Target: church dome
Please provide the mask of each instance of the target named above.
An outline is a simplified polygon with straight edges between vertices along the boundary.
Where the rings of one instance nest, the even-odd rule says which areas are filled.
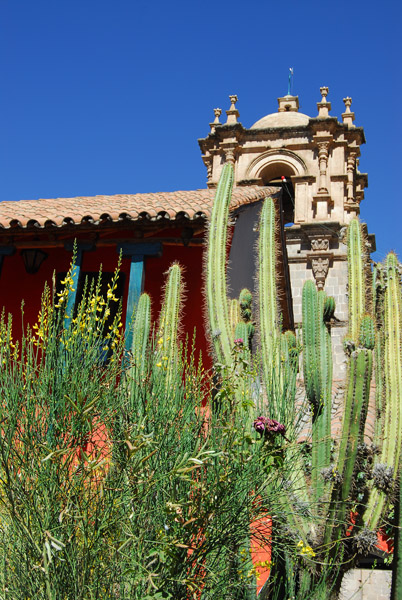
[[[250,129],[257,129],[274,128],[298,126],[305,126],[308,124],[310,117],[302,113],[294,111],[284,111],[270,114],[260,119],[252,125]]]

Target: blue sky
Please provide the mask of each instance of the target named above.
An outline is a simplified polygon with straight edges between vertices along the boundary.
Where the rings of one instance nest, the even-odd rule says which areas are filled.
[[[247,128],[264,115],[277,110],[277,97],[286,93],[289,66],[294,68],[294,93],[299,95],[301,111],[316,117],[320,86],[328,85],[333,116],[340,116],[344,109],[342,98],[352,96],[357,125],[365,127],[367,143],[362,149],[360,171],[368,173],[369,185],[360,215],[377,238],[377,261],[391,248],[402,256],[400,171],[402,122],[402,90],[400,68],[401,7],[398,1],[375,3],[356,1],[334,3],[290,0],[282,3],[270,1],[226,2],[198,1],[146,2],[142,0],[0,0],[0,200],[10,200],[205,188],[207,175],[196,139],[207,136],[215,107],[229,108],[228,94],[237,94],[241,121]]]

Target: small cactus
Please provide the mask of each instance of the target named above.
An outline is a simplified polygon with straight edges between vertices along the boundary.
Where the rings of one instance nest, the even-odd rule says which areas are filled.
[[[361,321],[359,333],[359,345],[364,348],[371,350],[373,350],[375,346],[375,329],[373,319],[368,315],[364,315]]]
[[[239,297],[239,301],[241,317],[245,323],[251,321],[252,311],[252,295],[250,291],[246,288],[241,290]]]
[[[335,299],[331,296],[327,296],[325,299],[323,313],[323,318],[325,323],[329,323],[334,316],[335,310]]]

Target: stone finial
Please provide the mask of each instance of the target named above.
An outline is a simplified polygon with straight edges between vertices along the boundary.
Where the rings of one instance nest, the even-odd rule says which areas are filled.
[[[353,120],[354,122],[355,114],[350,109],[350,107],[352,103],[352,99],[351,97],[347,97],[343,99],[343,101],[345,105],[345,111],[342,115],[343,124],[344,123],[350,127],[354,127]]]
[[[214,111],[215,118],[214,123],[216,124],[220,124],[219,118],[222,113],[222,109],[218,108],[215,108]]]
[[[345,105],[345,111],[346,113],[351,112],[350,109],[350,107],[352,103],[352,99],[351,97],[347,97],[343,99],[343,101]]]
[[[230,110],[234,110],[236,109],[235,105],[238,100],[238,99],[237,95],[229,95],[229,98],[231,102],[231,105]]]
[[[329,90],[330,89],[326,86],[322,86],[321,88],[320,86],[320,92],[322,96],[321,102],[326,102],[326,98],[328,94]]]
[[[299,107],[299,103],[298,96],[292,96],[288,95],[277,99],[279,100],[278,101],[278,112],[298,112]]]
[[[231,102],[231,104],[230,109],[226,111],[227,117],[227,124],[233,124],[237,123],[237,118],[239,117],[239,113],[235,105],[238,100],[238,99],[237,95],[230,95],[229,98]]]
[[[326,98],[328,94],[329,88],[325,86],[321,86],[323,87],[320,87],[320,92],[322,97],[320,102],[318,104],[317,102],[318,112],[318,118],[326,118],[329,116],[329,112],[331,109],[331,103],[327,102]]]
[[[215,131],[216,125],[220,125],[221,124],[219,120],[219,118],[222,113],[222,109],[219,108],[215,108],[214,111],[215,118],[213,122],[214,123],[210,123],[211,133],[214,133]]]

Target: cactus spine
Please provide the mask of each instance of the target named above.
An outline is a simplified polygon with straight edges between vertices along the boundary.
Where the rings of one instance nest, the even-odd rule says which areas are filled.
[[[383,356],[378,378],[384,387],[382,399],[377,396],[382,405],[376,408],[383,413],[383,426],[381,450],[377,463],[383,467],[391,470],[396,477],[401,455],[402,433],[401,429],[402,415],[402,298],[398,260],[395,254],[391,253],[386,258],[384,271],[385,285],[383,304]],[[387,491],[373,486],[366,511],[365,518],[372,529],[378,527],[382,514],[387,503]],[[381,369],[384,376],[383,381],[381,375]]]
[[[371,349],[360,348],[351,353],[348,371],[348,377],[341,432],[339,451],[336,466],[336,472],[340,482],[339,486],[333,486],[330,510],[330,517],[327,521],[325,542],[328,543],[331,539],[336,541],[341,536],[350,511],[354,507],[350,501],[350,494],[356,469],[356,463],[359,444],[363,443],[365,423],[369,398],[373,362]]]
[[[374,349],[375,345],[375,329],[373,319],[368,315],[364,315],[361,320],[360,326],[359,337],[359,346],[372,350]]]
[[[260,323],[260,335],[265,385],[268,393],[272,393],[273,373],[279,374],[280,360],[279,338],[280,334],[277,301],[276,270],[275,209],[273,198],[267,198],[264,202],[260,219],[259,258],[259,301]]]
[[[233,336],[236,337],[235,332],[237,324],[241,321],[241,312],[240,305],[238,299],[232,299],[229,304],[229,311],[230,329]]]
[[[179,325],[179,312],[183,285],[182,284],[182,273],[179,264],[173,264],[168,271],[167,279],[164,298],[159,318],[157,337],[157,351],[156,355],[158,368],[163,368],[166,372],[168,384],[171,380],[175,368],[177,356],[177,345]]]
[[[130,374],[134,378],[135,373],[136,374],[143,378],[146,363],[147,351],[150,329],[150,296],[144,292],[140,297],[137,308],[133,325],[133,334],[131,351],[132,357],[132,366],[130,370]]]
[[[244,360],[248,360],[250,358],[249,341],[247,323],[241,322],[237,324],[235,331],[235,340],[244,340],[240,346],[242,348],[241,355]]]
[[[209,319],[210,332],[215,353],[217,360],[222,363],[230,364],[231,360],[232,339],[229,321],[226,278],[226,260],[227,228],[230,202],[233,183],[233,167],[227,162],[223,168],[215,196],[209,229],[207,262],[206,283],[207,306]]]
[[[314,281],[308,281],[304,284],[302,300],[303,323],[304,377],[307,397],[311,405],[313,414],[312,433],[312,485],[317,502],[321,498],[326,484],[321,476],[321,470],[330,465],[331,439],[331,404],[332,382],[332,355],[330,334],[324,319],[324,309],[326,302],[325,291],[317,292]]]
[[[365,273],[363,256],[364,250],[364,238],[361,230],[361,226],[357,218],[353,218],[349,225],[347,236],[348,258],[348,276],[349,308],[349,335],[353,341],[357,341],[360,327],[360,321],[364,313],[366,292],[365,279]]]
[[[399,600],[402,596],[402,476],[400,470],[398,480],[398,498],[396,514],[396,519],[397,529],[396,533],[394,558],[391,595],[391,600]]]
[[[243,322],[247,324],[247,331],[248,343],[250,348],[255,331],[255,327],[252,318],[252,294],[247,288],[243,288],[240,293],[239,298],[239,302],[241,318]]]
[[[378,265],[374,265],[372,281],[373,313],[373,317],[376,325],[375,365],[375,380],[376,384],[375,397],[376,414],[375,431],[375,438],[380,440],[383,431],[384,417],[384,375],[382,358],[384,349],[384,330],[383,326],[384,304],[384,293],[383,269]]]
[[[252,294],[247,288],[243,288],[240,293],[239,298],[239,304],[241,313],[241,317],[245,323],[251,321],[252,311]]]

